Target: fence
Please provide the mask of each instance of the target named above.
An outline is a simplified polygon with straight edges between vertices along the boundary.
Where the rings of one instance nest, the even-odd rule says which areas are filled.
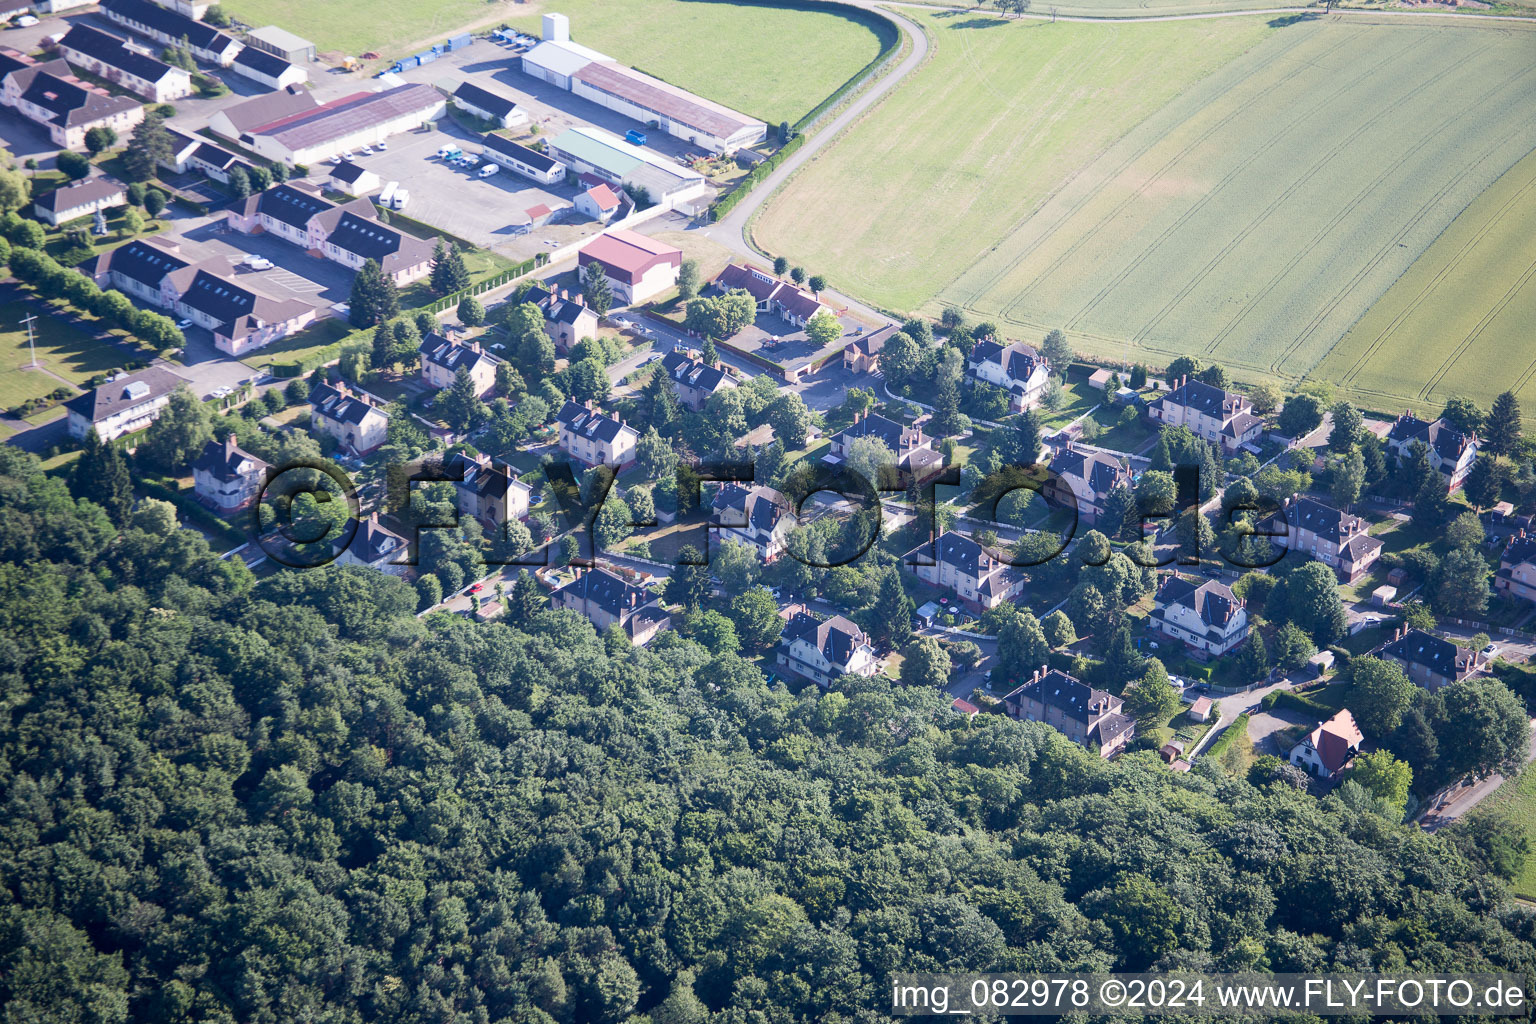
[[[870,62],[792,126],[797,133],[811,132],[823,117],[866,81],[879,73],[895,54],[901,41],[901,32],[890,20],[869,12],[868,18],[855,18],[872,28],[882,40],[882,49]],[[840,6],[838,12],[841,16],[848,17],[853,9]],[[822,5],[805,5],[809,7],[818,7]],[[799,6],[794,4],[776,6]],[[870,23],[877,20],[878,25]]]
[[[464,298],[479,295],[488,292],[520,278],[546,264],[547,258],[546,254],[540,253],[534,257],[455,293],[443,297],[421,308],[431,313],[436,314],[457,306]]]

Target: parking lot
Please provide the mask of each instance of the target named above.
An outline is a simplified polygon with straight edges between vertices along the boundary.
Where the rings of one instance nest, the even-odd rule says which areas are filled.
[[[275,298],[296,298],[320,307],[349,301],[353,276],[352,272],[342,265],[316,257],[281,239],[265,234],[247,234],[225,231],[219,219],[186,230],[181,237],[184,250],[196,261],[221,257],[230,261],[235,279]],[[272,269],[257,272],[237,266],[249,253],[264,257],[276,264]]]
[[[601,225],[570,208],[556,215],[549,223],[521,234],[511,226],[517,215],[539,205],[568,206],[577,193],[576,186],[563,184],[547,190],[507,170],[486,178],[477,177],[477,168],[460,168],[435,157],[438,148],[453,141],[470,153],[479,153],[479,141],[446,118],[439,122],[439,130],[409,133],[390,137],[387,151],[366,156],[354,154],[356,162],[377,174],[383,183],[394,181],[411,193],[406,215],[518,261],[597,233]],[[312,176],[317,179],[324,173],[317,167]]]

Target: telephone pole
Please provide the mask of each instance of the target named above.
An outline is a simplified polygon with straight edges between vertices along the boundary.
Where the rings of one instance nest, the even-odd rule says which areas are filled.
[[[31,362],[27,368],[40,368],[35,353],[35,338],[34,334],[33,323],[37,318],[33,313],[20,322],[25,324],[27,328],[29,341],[29,348],[31,355]]]

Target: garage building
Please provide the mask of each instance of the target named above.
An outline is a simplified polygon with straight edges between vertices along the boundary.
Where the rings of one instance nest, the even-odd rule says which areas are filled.
[[[246,39],[247,45],[271,54],[291,63],[313,62],[316,58],[316,47],[313,43],[277,26],[267,26],[250,31]]]

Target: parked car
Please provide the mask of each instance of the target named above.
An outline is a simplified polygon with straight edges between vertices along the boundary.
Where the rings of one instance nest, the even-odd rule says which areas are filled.
[[[264,257],[252,254],[247,256],[242,262],[243,265],[254,271],[262,271],[272,269],[275,265],[272,261]]]
[[[1496,644],[1490,643],[1482,649],[1481,653],[1486,657],[1491,659],[1499,653],[1500,649]]]
[[[374,148],[378,151],[383,152],[387,151],[387,144],[385,141],[381,141],[376,144]]]
[[[223,398],[233,394],[233,389],[228,386],[221,386],[211,391],[211,397],[218,398]]]
[[[176,322],[176,327],[178,330],[185,331],[193,326],[193,321],[190,319],[183,319]]]
[[[365,156],[373,155],[374,150],[368,146],[363,146],[360,150],[360,155]]]
[[[479,178],[486,178],[498,173],[500,169],[499,165],[494,163],[490,163],[481,168],[478,172]]]

